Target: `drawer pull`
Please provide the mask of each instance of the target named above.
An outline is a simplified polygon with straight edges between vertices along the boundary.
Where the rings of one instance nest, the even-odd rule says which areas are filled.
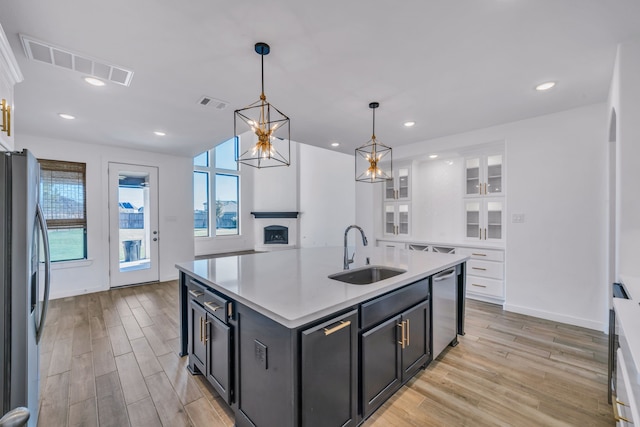
[[[472,267],[472,269],[484,271],[488,270],[486,268],[476,267]]]
[[[486,254],[482,253],[473,253],[470,255],[475,256],[483,256],[483,257],[487,256]]]
[[[192,290],[188,290],[189,294],[195,298],[197,298],[203,295],[204,293],[202,291]]]
[[[484,288],[488,287],[485,285],[477,284],[473,283],[472,286]]]
[[[340,324],[337,325],[331,328],[323,328],[325,336],[331,335],[332,334],[350,325],[352,321],[340,321]]]
[[[216,311],[221,308],[223,307],[218,305],[213,305],[215,304],[209,301],[205,301],[207,302],[204,302],[205,307],[206,307],[212,311]]]
[[[615,421],[623,421],[627,423],[632,423],[631,421],[624,417],[620,416],[619,412],[618,411],[618,402],[617,398],[616,398],[612,406],[613,407],[614,417]]]

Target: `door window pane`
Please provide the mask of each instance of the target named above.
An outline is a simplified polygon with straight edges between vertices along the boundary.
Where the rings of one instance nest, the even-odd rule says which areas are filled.
[[[216,225],[216,235],[235,235],[239,234],[238,219],[238,199],[239,177],[235,175],[216,174],[215,179],[216,209],[215,213]]]
[[[218,169],[234,170],[234,171],[238,169],[238,165],[236,161],[237,153],[237,139],[234,137],[220,144],[215,147],[215,168]]]
[[[120,172],[118,192],[119,218],[119,238],[121,243],[119,250],[120,272],[150,269],[150,255],[149,251],[150,243],[149,190],[149,175],[136,172]]]
[[[209,174],[206,172],[199,172],[195,171],[193,181],[194,187],[194,237],[204,237],[209,236],[209,213],[208,208],[209,202],[208,197],[209,191],[209,187],[208,183],[209,179]]]

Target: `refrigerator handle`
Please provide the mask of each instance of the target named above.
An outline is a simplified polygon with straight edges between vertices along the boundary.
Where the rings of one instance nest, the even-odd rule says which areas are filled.
[[[36,209],[36,216],[39,227],[42,234],[43,244],[45,259],[44,297],[42,311],[40,318],[39,325],[36,325],[36,344],[39,343],[44,327],[47,311],[49,301],[50,281],[50,275],[51,265],[49,244],[46,221],[40,205],[38,202]]]

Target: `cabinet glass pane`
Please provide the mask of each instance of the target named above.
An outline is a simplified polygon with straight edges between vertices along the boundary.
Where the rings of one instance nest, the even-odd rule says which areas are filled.
[[[398,184],[399,198],[409,198],[409,168],[402,168],[398,170]]]
[[[480,194],[480,158],[475,158],[473,159],[466,159],[466,195]]]
[[[486,239],[502,239],[501,229],[502,231],[502,202],[487,202],[487,232]]]
[[[399,234],[409,234],[409,212],[408,205],[399,205],[398,210]]]
[[[385,233],[390,234],[394,234],[395,216],[395,211],[394,206],[390,205],[385,207]]]
[[[487,157],[487,193],[498,193],[502,192],[502,155],[496,155]]]
[[[385,199],[394,199],[394,183],[393,179],[388,179],[385,183]]]
[[[466,205],[466,238],[480,238],[479,232],[480,232],[480,202],[468,202]]]

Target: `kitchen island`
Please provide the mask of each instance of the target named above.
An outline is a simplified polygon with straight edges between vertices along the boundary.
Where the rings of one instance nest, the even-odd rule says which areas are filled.
[[[343,270],[343,248],[333,247],[300,249],[199,260],[177,264],[180,274],[181,353],[189,356],[189,369],[195,374],[203,374],[235,412],[237,426],[357,425],[369,416],[406,381],[439,354],[432,354],[432,331],[439,328],[438,321],[432,322],[432,306],[441,280],[452,283],[453,295],[443,297],[452,301],[444,316],[453,323],[446,341],[456,345],[457,334],[464,334],[465,256],[369,247],[360,249],[350,269],[355,272],[374,266],[404,270],[402,274],[365,285],[350,284],[327,277]]]

